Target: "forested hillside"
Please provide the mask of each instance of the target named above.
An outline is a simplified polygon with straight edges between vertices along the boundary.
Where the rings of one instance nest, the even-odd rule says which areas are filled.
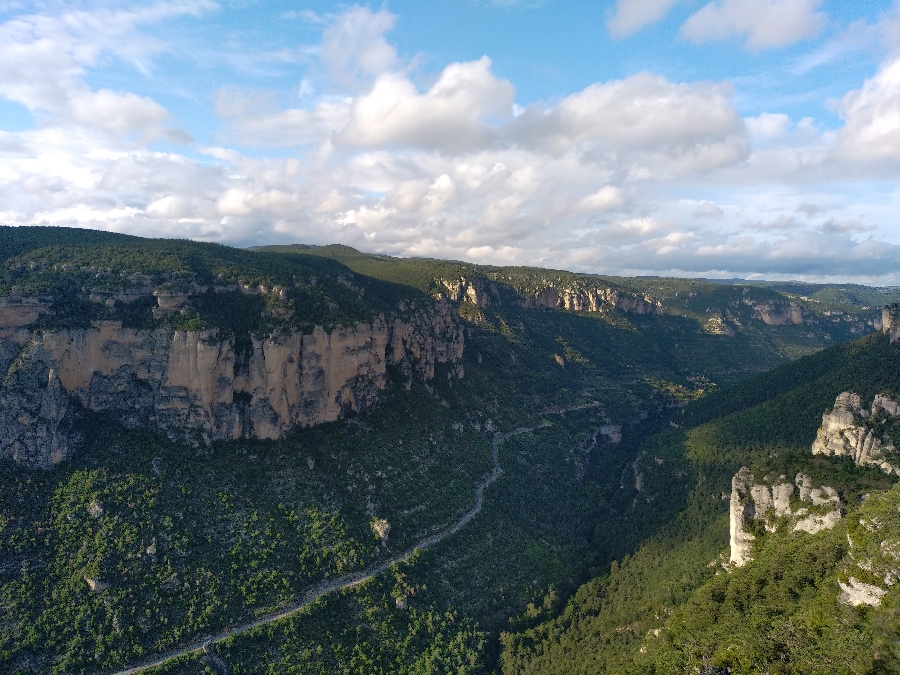
[[[488,268],[453,262],[392,259],[337,247],[250,251],[194,242],[157,240],[58,228],[0,229],[0,414],[38,446],[66,425],[70,448],[38,464],[0,444],[0,672],[111,673],[172,655],[158,673],[384,673],[607,672],[650,667],[634,661],[648,630],[664,627],[668,613],[715,576],[708,564],[727,546],[727,502],[721,499],[738,467],[782,471],[805,462],[823,412],[845,388],[866,396],[899,388],[897,348],[879,334],[818,351],[877,327],[876,300],[891,291],[809,290],[768,288],[668,279],[616,279],[531,269]],[[839,485],[844,503],[891,482],[876,472],[824,461],[812,466],[813,478]],[[334,405],[332,412],[266,435],[269,405],[309,411],[291,397],[290,372],[300,393]],[[190,430],[181,436],[161,422],[177,411]],[[316,599],[280,621],[267,619],[309,598]],[[678,662],[648,643],[647,658]],[[227,412],[240,422],[216,437]],[[204,650],[197,648],[207,638],[227,635]],[[685,651],[673,636],[670,650]]]
[[[613,564],[609,572],[581,587],[560,616],[526,631],[504,634],[503,673],[664,673],[703,672],[856,673],[897,672],[900,664],[896,637],[900,628],[896,590],[890,590],[878,609],[853,607],[839,602],[841,574],[862,550],[900,537],[896,517],[900,497],[893,478],[876,469],[856,466],[846,459],[813,457],[810,448],[824,413],[842,391],[854,391],[870,402],[876,393],[900,393],[900,345],[890,345],[885,336],[873,336],[802,359],[690,405],[676,417],[685,428],[647,438],[640,451],[666,461],[646,464],[647,472],[668,473],[669,455],[684,461],[692,483],[683,511],[633,554]],[[758,530],[754,560],[737,570],[727,565],[729,495],[734,474],[744,465],[756,476],[810,474],[813,484],[835,487],[845,512],[837,527],[815,534]],[[883,523],[883,531],[875,532],[865,524]]]

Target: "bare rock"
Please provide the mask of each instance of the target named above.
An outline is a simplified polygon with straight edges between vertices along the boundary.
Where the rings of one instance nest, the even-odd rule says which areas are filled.
[[[840,603],[857,606],[865,604],[876,608],[880,606],[882,598],[887,594],[886,590],[874,585],[862,582],[853,577],[850,577],[847,584],[837,582],[842,592],[838,599]]]
[[[884,307],[882,314],[882,329],[883,333],[889,336],[890,343],[893,344],[900,339],[900,305],[895,304]]]
[[[752,543],[755,539],[748,525],[751,520],[759,521],[767,531],[775,531],[784,517],[793,520],[792,532],[803,531],[813,534],[820,531],[833,528],[841,518],[841,502],[835,489],[828,486],[813,488],[811,478],[803,472],[798,473],[793,484],[785,480],[785,476],[771,477],[759,482],[746,466],[733,477],[730,499],[730,562],[737,568],[752,560]],[[791,500],[796,492],[805,505],[792,511]]]
[[[812,445],[812,453],[839,457],[844,456],[852,458],[856,466],[871,466],[879,468],[883,471],[900,475],[900,466],[890,461],[896,450],[892,443],[884,441],[880,436],[878,429],[867,426],[866,420],[883,412],[895,417],[900,411],[900,404],[882,394],[876,396],[870,410],[864,409],[860,396],[851,392],[843,392],[837,396],[833,409],[823,414],[822,424]]]
[[[813,514],[799,520],[793,527],[793,531],[802,531],[813,534],[833,528],[841,518],[841,514],[839,510],[831,511],[824,514]]]
[[[90,590],[95,593],[99,593],[109,588],[110,588],[110,584],[103,581],[97,578],[92,578],[85,575],[83,578]]]
[[[386,519],[378,518],[374,518],[371,522],[371,527],[376,536],[381,539],[383,543],[387,542],[391,527],[389,523]]]
[[[387,365],[393,363],[424,380],[434,379],[436,363],[457,364],[464,352],[464,328],[447,302],[412,309],[389,324],[384,319],[326,330],[319,326],[309,334],[293,333],[243,341],[221,339],[216,331],[132,330],[115,323],[99,323],[90,329],[17,333],[21,351],[0,385],[0,454],[31,466],[51,466],[70,456],[80,442],[74,427],[77,409],[109,413],[129,428],[150,428],[176,439],[202,437],[212,440],[234,440],[247,437],[278,439],[293,428],[334,421],[351,412],[363,412],[379,402],[387,385]]]
[[[86,508],[89,514],[92,518],[98,518],[102,516],[104,512],[104,508],[102,503],[96,499],[93,499]]]
[[[730,504],[730,545],[731,549],[730,562],[738,567],[743,566],[752,559],[751,552],[751,546],[755,538],[746,528],[747,521],[755,517],[756,511],[751,494],[751,489],[755,480],[748,468],[744,467],[733,477]]]

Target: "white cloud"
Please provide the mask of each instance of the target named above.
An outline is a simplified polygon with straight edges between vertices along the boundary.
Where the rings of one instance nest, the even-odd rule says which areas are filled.
[[[625,37],[636,32],[645,26],[660,20],[664,17],[672,6],[680,0],[618,0],[614,13],[607,23],[608,30],[615,37]]]
[[[865,163],[890,163],[896,168],[900,158],[900,56],[883,64],[875,76],[867,80],[861,89],[849,92],[839,102],[838,111],[845,124],[838,134],[837,156],[842,159]]]
[[[0,25],[0,96],[21,103],[47,123],[86,126],[112,133],[143,132],[157,137],[174,133],[161,127],[169,118],[168,112],[153,100],[127,92],[117,92],[107,89],[92,91],[83,81],[88,68],[101,66],[105,54],[140,65],[142,60],[163,50],[163,45],[142,35],[138,29],[143,25],[183,15],[197,16],[218,6],[208,0],[196,0],[188,2],[163,2],[130,10],[71,11],[57,18],[39,15],[21,16]],[[184,133],[174,135],[184,140]]]
[[[823,0],[713,0],[694,14],[682,25],[681,32],[684,37],[694,42],[720,41],[737,37],[745,37],[747,46],[752,50],[762,50],[786,46],[817,36],[827,21],[826,15],[818,10]]]
[[[705,218],[716,218],[720,217],[724,214],[724,210],[721,207],[714,203],[709,201],[704,201],[697,205],[694,211],[695,216]]]
[[[351,89],[357,89],[365,82],[378,75],[391,69],[397,62],[396,50],[385,39],[385,34],[393,28],[396,16],[384,9],[378,12],[373,12],[367,8],[356,6],[339,15],[326,29],[323,34],[321,49],[322,59],[333,79],[337,82]]]
[[[894,60],[835,104],[845,123],[839,130],[774,111],[741,120],[729,84],[710,82],[679,83],[647,73],[595,84],[559,99],[516,108],[514,85],[493,73],[490,59],[449,64],[424,88],[412,67],[403,66],[384,36],[394,16],[355,7],[330,20],[322,39],[356,52],[342,61],[323,52],[323,64],[354,93],[334,97],[315,69],[298,73],[289,90],[303,89],[302,107],[281,108],[284,92],[221,87],[212,99],[219,122],[214,146],[192,146],[191,152],[153,152],[146,143],[169,129],[168,111],[151,99],[126,91],[87,88],[90,74],[112,58],[151,59],[166,47],[146,38],[133,10],[119,34],[134,44],[105,46],[55,20],[28,16],[25,38],[0,43],[16,64],[33,57],[39,64],[33,83],[0,64],[0,95],[30,101],[41,123],[30,131],[0,132],[0,222],[16,224],[52,223],[243,244],[277,242],[342,243],[389,254],[434,256],[496,263],[533,264],[612,273],[691,274],[712,276],[795,275],[900,281],[900,252],[889,229],[900,206],[900,192],[866,190],[866,176],[896,175],[900,77]],[[37,35],[51,36],[42,62]],[[9,23],[0,25],[1,35],[15,36]]]
[[[399,145],[457,150],[475,148],[489,143],[492,132],[485,119],[491,117],[510,118],[514,94],[512,84],[495,77],[490,71],[491,61],[483,56],[479,61],[453,64],[445,68],[433,86],[423,94],[419,94],[414,84],[402,75],[391,73],[380,76],[370,91],[354,99],[349,125],[335,138],[340,146],[369,147]]]
[[[661,77],[640,73],[627,79],[589,86],[583,91],[565,98],[552,108],[537,104],[528,107],[512,124],[512,136],[522,144],[559,153],[581,145],[585,159],[602,160],[631,158],[636,163],[630,172],[636,176],[644,172],[654,175],[674,171],[698,172],[739,162],[745,158],[748,150],[743,123],[731,103],[731,87],[709,83],[674,84]]]
[[[603,211],[616,210],[622,208],[626,203],[625,196],[620,188],[613,186],[604,186],[597,191],[585,197],[578,202],[578,208],[585,211]]]

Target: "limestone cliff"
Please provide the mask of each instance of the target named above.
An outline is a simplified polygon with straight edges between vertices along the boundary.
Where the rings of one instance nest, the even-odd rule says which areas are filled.
[[[834,527],[841,518],[841,503],[836,491],[828,486],[812,487],[811,479],[804,473],[798,473],[793,483],[787,481],[783,475],[758,482],[748,468],[744,467],[733,477],[730,501],[730,561],[734,566],[741,567],[752,559],[752,543],[756,537],[751,531],[750,521],[758,521],[766,531],[773,531],[778,527],[779,519],[786,518],[792,532],[803,531],[812,534]],[[796,491],[797,498],[793,510],[791,501]]]
[[[833,409],[823,414],[822,424],[812,445],[812,453],[830,456],[846,456],[852,458],[857,466],[876,466],[885,472],[900,475],[900,467],[892,461],[897,450],[890,439],[883,436],[883,427],[886,422],[900,416],[900,405],[884,394],[876,395],[870,409],[863,408],[860,395],[850,392],[843,392],[837,396]]]
[[[0,343],[5,376],[0,389],[0,454],[33,466],[55,464],[70,455],[78,443],[73,426],[80,409],[108,413],[129,427],[157,429],[174,438],[215,439],[259,438],[277,439],[292,428],[336,420],[348,411],[364,411],[375,403],[387,384],[386,366],[395,363],[409,377],[434,378],[436,363],[456,364],[464,350],[463,329],[446,302],[406,311],[398,318],[335,328],[329,331],[319,327],[307,334],[295,332],[267,336],[221,339],[217,331],[134,330],[121,327],[119,322],[104,322],[86,330],[30,331],[8,327]],[[462,378],[462,365],[454,365],[453,374]]]
[[[451,280],[441,279],[443,293],[454,302],[468,302],[482,309],[509,304],[514,304],[528,308],[540,308],[579,312],[584,311],[594,312],[611,309],[638,314],[663,314],[662,303],[648,295],[628,294],[608,287],[577,284],[559,287],[549,282],[537,290],[517,292],[508,286],[481,278],[460,278]]]
[[[883,333],[889,336],[890,343],[892,344],[900,340],[900,305],[894,304],[884,308],[882,312],[882,329]]]
[[[795,302],[786,300],[782,301],[773,301],[761,302],[745,298],[744,303],[754,309],[754,317],[771,326],[799,325],[804,323],[804,315],[801,306]]]

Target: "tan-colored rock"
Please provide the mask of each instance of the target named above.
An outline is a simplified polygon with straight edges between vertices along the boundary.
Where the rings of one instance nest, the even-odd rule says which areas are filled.
[[[754,309],[754,317],[771,326],[800,325],[804,323],[804,319],[801,306],[794,302],[790,301],[781,301],[759,302],[751,300],[745,298],[743,302]]]
[[[110,584],[99,579],[86,576],[82,577],[90,590],[95,593],[99,593],[110,588]]]
[[[49,304],[32,297],[0,297],[0,337],[10,337],[19,329],[36,321],[41,315],[50,311]]]
[[[34,332],[0,392],[0,454],[37,466],[56,463],[71,454],[77,442],[71,432],[75,411],[70,401],[77,400],[84,409],[111,413],[128,427],[159,429],[174,438],[199,431],[211,439],[231,440],[243,437],[277,439],[292,428],[332,421],[351,411],[363,412],[378,401],[387,384],[386,365],[392,363],[426,380],[434,378],[436,363],[455,363],[462,357],[464,346],[463,327],[446,302],[428,306],[388,325],[383,319],[327,331],[319,326],[309,334],[293,333],[240,342],[221,339],[216,331],[131,330],[116,323],[101,323],[88,330]],[[450,371],[461,377],[462,368]]]
[[[882,329],[883,333],[889,336],[890,343],[893,344],[900,339],[900,305],[894,304],[883,308],[882,315]]]
[[[892,443],[884,444],[876,429],[866,426],[866,418],[882,412],[896,416],[900,410],[900,405],[885,395],[876,395],[870,410],[864,410],[860,396],[852,392],[843,392],[837,396],[833,409],[823,414],[822,424],[812,445],[812,453],[830,456],[844,456],[852,458],[856,466],[874,466],[888,473],[900,474],[900,467],[890,462],[888,456],[896,451]]]

